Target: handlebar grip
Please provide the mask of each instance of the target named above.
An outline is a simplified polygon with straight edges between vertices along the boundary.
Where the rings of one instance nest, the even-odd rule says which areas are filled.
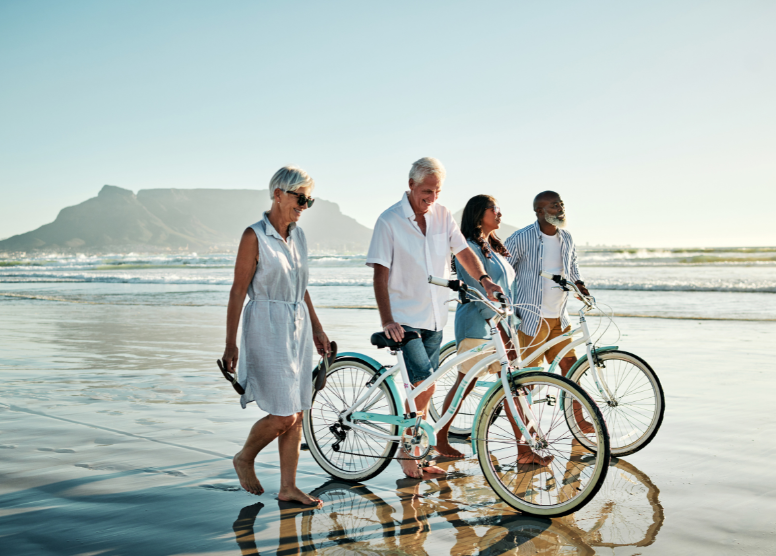
[[[449,283],[450,281],[446,279],[436,277],[429,275],[428,278],[428,282],[434,285],[435,285],[443,287],[449,287]]]
[[[541,271],[540,276],[550,280],[562,286],[566,286],[567,281],[560,275],[554,275],[546,271]]]
[[[437,286],[446,287],[456,292],[460,291],[458,290],[468,291],[467,286],[462,281],[456,280],[449,280],[429,275],[428,278],[428,282],[432,284]]]

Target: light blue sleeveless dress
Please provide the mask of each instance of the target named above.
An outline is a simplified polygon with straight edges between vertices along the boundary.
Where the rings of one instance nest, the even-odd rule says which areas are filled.
[[[259,245],[258,265],[248,290],[249,300],[243,311],[241,343],[238,364],[238,381],[245,390],[240,401],[243,408],[254,400],[264,412],[279,416],[287,416],[311,408],[313,357],[314,348],[310,317],[304,298],[308,282],[307,245],[305,236],[301,228],[291,223],[287,242],[275,231],[265,212],[263,220],[251,226],[257,236]]]

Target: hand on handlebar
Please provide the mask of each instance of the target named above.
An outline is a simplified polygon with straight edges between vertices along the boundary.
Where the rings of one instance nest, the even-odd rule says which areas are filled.
[[[578,282],[575,284],[580,292],[581,293],[586,297],[590,297],[590,293],[586,287],[583,283]]]
[[[392,340],[398,342],[402,340],[404,336],[404,331],[403,327],[399,324],[393,321],[383,324],[383,330],[386,335]]]
[[[482,280],[482,285],[488,298],[492,300],[497,301],[496,294],[499,293],[503,294],[504,293],[501,287],[496,284],[488,277]]]

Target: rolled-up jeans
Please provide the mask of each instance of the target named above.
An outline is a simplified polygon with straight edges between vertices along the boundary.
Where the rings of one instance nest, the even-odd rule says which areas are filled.
[[[421,337],[418,339],[412,340],[405,345],[403,349],[403,355],[409,378],[412,385],[416,384],[431,376],[432,372],[438,368],[439,362],[440,348],[442,340],[443,330],[435,331],[410,327],[411,326],[401,325],[405,331],[412,331],[420,333]]]

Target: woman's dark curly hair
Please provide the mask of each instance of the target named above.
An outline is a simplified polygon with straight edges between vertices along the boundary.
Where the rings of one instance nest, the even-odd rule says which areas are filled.
[[[473,241],[479,245],[484,256],[491,258],[491,250],[505,257],[509,257],[509,252],[495,233],[491,233],[487,244],[482,238],[482,232],[481,223],[486,211],[491,207],[496,205],[496,201],[492,196],[482,194],[472,197],[467,203],[462,214],[461,227],[461,232],[467,240]]]

